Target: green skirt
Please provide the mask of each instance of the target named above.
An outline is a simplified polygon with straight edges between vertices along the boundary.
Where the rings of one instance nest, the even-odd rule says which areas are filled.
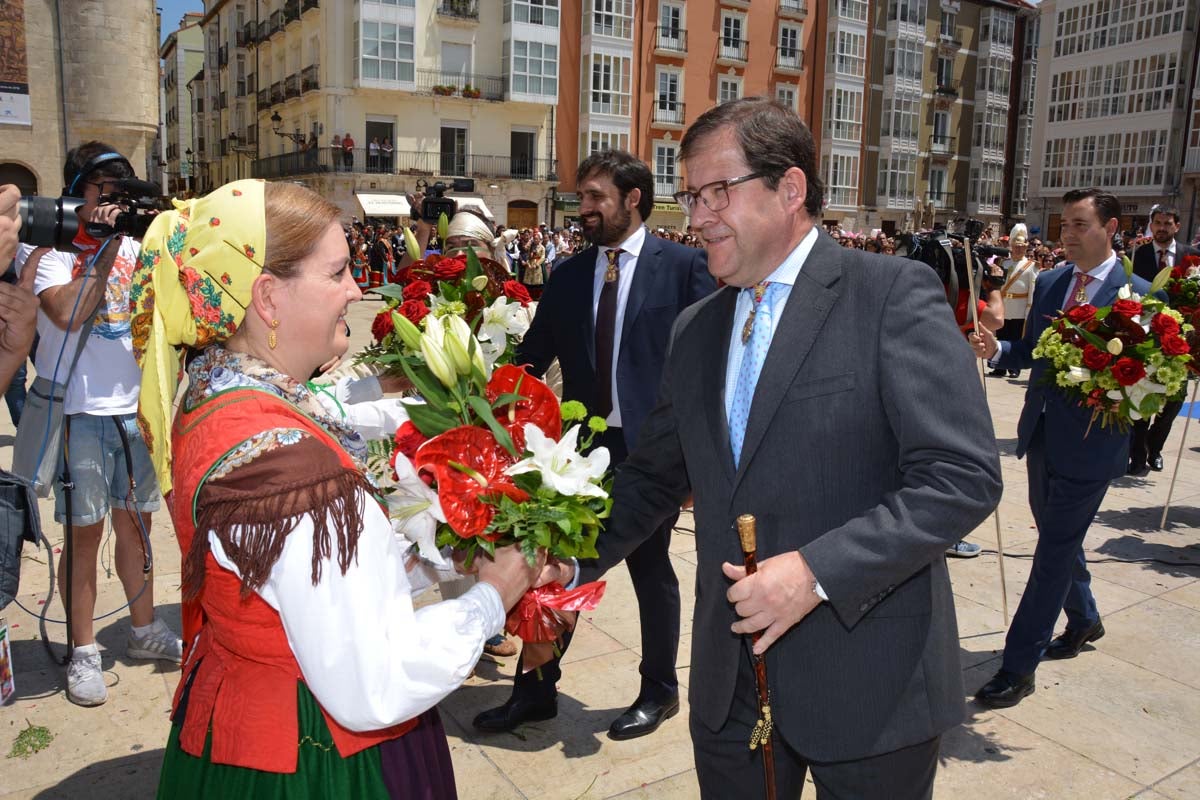
[[[299,744],[296,773],[276,773],[211,762],[211,729],[208,735],[202,757],[196,757],[184,752],[179,745],[182,720],[172,726],[161,771],[157,797],[163,800],[253,798],[257,800],[322,800],[326,798],[361,798],[365,800],[386,800],[391,796],[385,783],[379,745],[344,758],[338,753],[319,705],[303,683],[298,683]]]

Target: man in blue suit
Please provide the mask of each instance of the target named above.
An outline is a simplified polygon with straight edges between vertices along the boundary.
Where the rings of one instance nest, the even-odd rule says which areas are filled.
[[[1085,303],[1098,307],[1111,305],[1128,279],[1110,244],[1118,228],[1121,205],[1117,197],[1097,188],[1072,190],[1064,196],[1061,239],[1068,261],[1038,278],[1025,336],[1015,342],[998,342],[988,330],[969,337],[977,355],[1000,369],[1032,369],[1026,399],[1018,425],[1017,457],[1026,456],[1030,502],[1039,537],[1027,586],[1006,637],[1002,667],[975,695],[980,704],[993,708],[1013,706],[1034,691],[1034,673],[1041,658],[1060,659],[1076,657],[1085,643],[1096,641],[1106,633],[1092,593],[1082,542],[1112,479],[1125,474],[1128,458],[1129,434],[1091,424],[1091,412],[1044,381],[1047,362],[1031,354],[1040,336],[1060,311]],[[1051,640],[1060,610],[1067,613],[1067,630]],[[1134,275],[1132,287],[1140,296],[1148,291],[1149,283]]]
[[[716,285],[707,268],[705,252],[655,237],[644,225],[653,208],[654,178],[646,164],[626,152],[612,150],[595,153],[578,166],[577,177],[583,234],[594,245],[554,268],[533,321],[517,351],[517,361],[541,377],[557,357],[563,376],[563,399],[582,401],[591,414],[605,418],[609,429],[595,443],[608,448],[613,468],[624,460],[655,403],[673,322],[684,308],[714,292]],[[613,739],[630,739],[650,733],[680,708],[675,667],[680,631],[680,594],[667,549],[677,512],[626,559],[639,607],[642,646],[641,687],[638,698],[609,728]],[[524,670],[524,654],[518,665],[513,694],[505,704],[478,714],[473,725],[484,731],[507,731],[524,722],[555,717],[560,656],[536,670]],[[569,633],[559,649],[566,650]]]

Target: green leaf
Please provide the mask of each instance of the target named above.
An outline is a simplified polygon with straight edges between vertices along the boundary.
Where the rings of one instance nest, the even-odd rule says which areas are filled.
[[[438,281],[439,293],[446,301],[461,301],[462,297],[458,285],[443,281]]]
[[[508,432],[499,424],[494,415],[492,409],[485,398],[475,395],[467,396],[467,402],[470,406],[492,432],[499,444],[515,457],[519,457],[512,439]]]
[[[407,378],[430,407],[437,410],[447,409],[450,398],[442,384],[423,366],[419,369],[413,367],[406,358],[399,361]]]
[[[393,298],[403,300],[403,286],[396,284],[386,284],[375,288],[374,291],[385,297]]]
[[[484,274],[481,264],[473,248],[468,248],[466,251],[467,268],[465,274],[466,281],[469,282],[476,277]]]
[[[405,406],[410,419],[418,430],[427,437],[432,437],[458,426],[460,421],[451,415],[433,409],[426,405],[415,404]]]
[[[1131,283],[1133,275],[1133,267],[1132,260],[1126,260],[1122,259],[1122,264],[1126,277],[1127,284]]]
[[[1106,351],[1107,343],[1104,339],[1085,329],[1068,321],[1068,325],[1080,335],[1086,342],[1103,351]]]

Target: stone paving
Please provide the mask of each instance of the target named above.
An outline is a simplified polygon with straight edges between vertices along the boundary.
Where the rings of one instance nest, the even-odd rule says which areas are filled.
[[[969,702],[967,722],[944,737],[935,794],[939,798],[1173,798],[1200,798],[1200,466],[1200,430],[1191,425],[1166,531],[1157,526],[1185,423],[1180,417],[1168,445],[1167,472],[1114,482],[1086,541],[1095,589],[1108,635],[1073,660],[1042,664],[1035,694],[1010,710],[988,711]],[[582,619],[564,668],[557,719],[526,726],[515,734],[480,736],[469,724],[475,714],[506,699],[516,659],[481,661],[473,678],[441,704],[462,800],[646,798],[695,798],[699,795],[687,729],[687,707],[650,737],[622,742],[609,741],[606,727],[638,693],[639,638],[634,596],[624,569],[613,570],[604,603]],[[39,640],[37,619],[12,605],[3,612],[12,628],[18,699],[0,710],[0,749],[5,753],[27,723],[48,727],[55,739],[43,752],[0,764],[0,798],[137,798],[153,796],[167,731],[170,701],[179,676],[178,668],[126,661],[123,653],[129,618],[123,611],[96,624],[111,699],[98,709],[80,708],[66,701],[64,671],[50,662]],[[997,669],[1004,636],[994,520],[990,518],[970,536],[986,550],[977,560],[951,560],[966,688],[971,695]],[[1000,508],[1010,609],[1016,609],[1037,537],[1025,499],[1025,468],[1012,455],[1024,384],[1020,381],[988,378],[987,385],[1007,486]],[[163,615],[175,627],[179,618],[179,558],[167,514],[156,514],[152,537],[156,559],[155,593]],[[683,516],[670,548],[688,609],[694,590],[695,544],[689,515]],[[19,600],[36,612],[47,588],[46,552],[26,547]],[[115,609],[124,601],[107,543],[100,578],[98,612]],[[356,305],[351,316],[356,347],[365,342],[378,300]],[[681,683],[688,684],[691,619],[685,611],[679,661]],[[54,548],[61,547],[61,529],[53,523],[52,501],[42,501],[42,519]],[[2,414],[0,449],[12,448],[12,426]],[[64,640],[63,626],[51,623],[48,636],[56,645]],[[61,603],[56,597],[48,616],[62,619]]]

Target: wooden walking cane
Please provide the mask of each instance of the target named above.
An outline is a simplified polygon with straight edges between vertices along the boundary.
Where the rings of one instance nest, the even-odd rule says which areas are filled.
[[[1193,388],[1187,416],[1181,438],[1176,462],[1160,522],[1160,529],[1165,530],[1168,513],[1180,466],[1192,413],[1196,409],[1197,393],[1200,389],[1200,380],[1198,380]]]
[[[1002,611],[1004,623],[1007,628],[1009,620],[1003,546],[999,506],[997,505],[993,512],[996,533],[1000,581],[1002,598]],[[966,256],[966,260],[970,299],[969,306],[975,331],[977,335],[980,328],[977,300],[978,296],[976,292],[974,276],[974,268],[972,254],[972,241],[964,236],[964,248]],[[985,405],[987,400],[987,383],[982,359],[977,359],[979,366],[979,372],[985,398]]]
[[[770,704],[769,686],[767,679],[764,655],[753,655],[757,693],[760,709],[760,717],[752,730],[749,746],[753,751],[761,744],[763,751],[763,761],[767,800],[776,800],[776,789],[774,767],[772,733],[773,725]],[[756,518],[750,514],[742,514],[737,519],[737,528],[744,559],[744,565],[747,575],[755,574],[756,570]],[[752,643],[758,643],[762,631],[757,631],[752,634]]]

